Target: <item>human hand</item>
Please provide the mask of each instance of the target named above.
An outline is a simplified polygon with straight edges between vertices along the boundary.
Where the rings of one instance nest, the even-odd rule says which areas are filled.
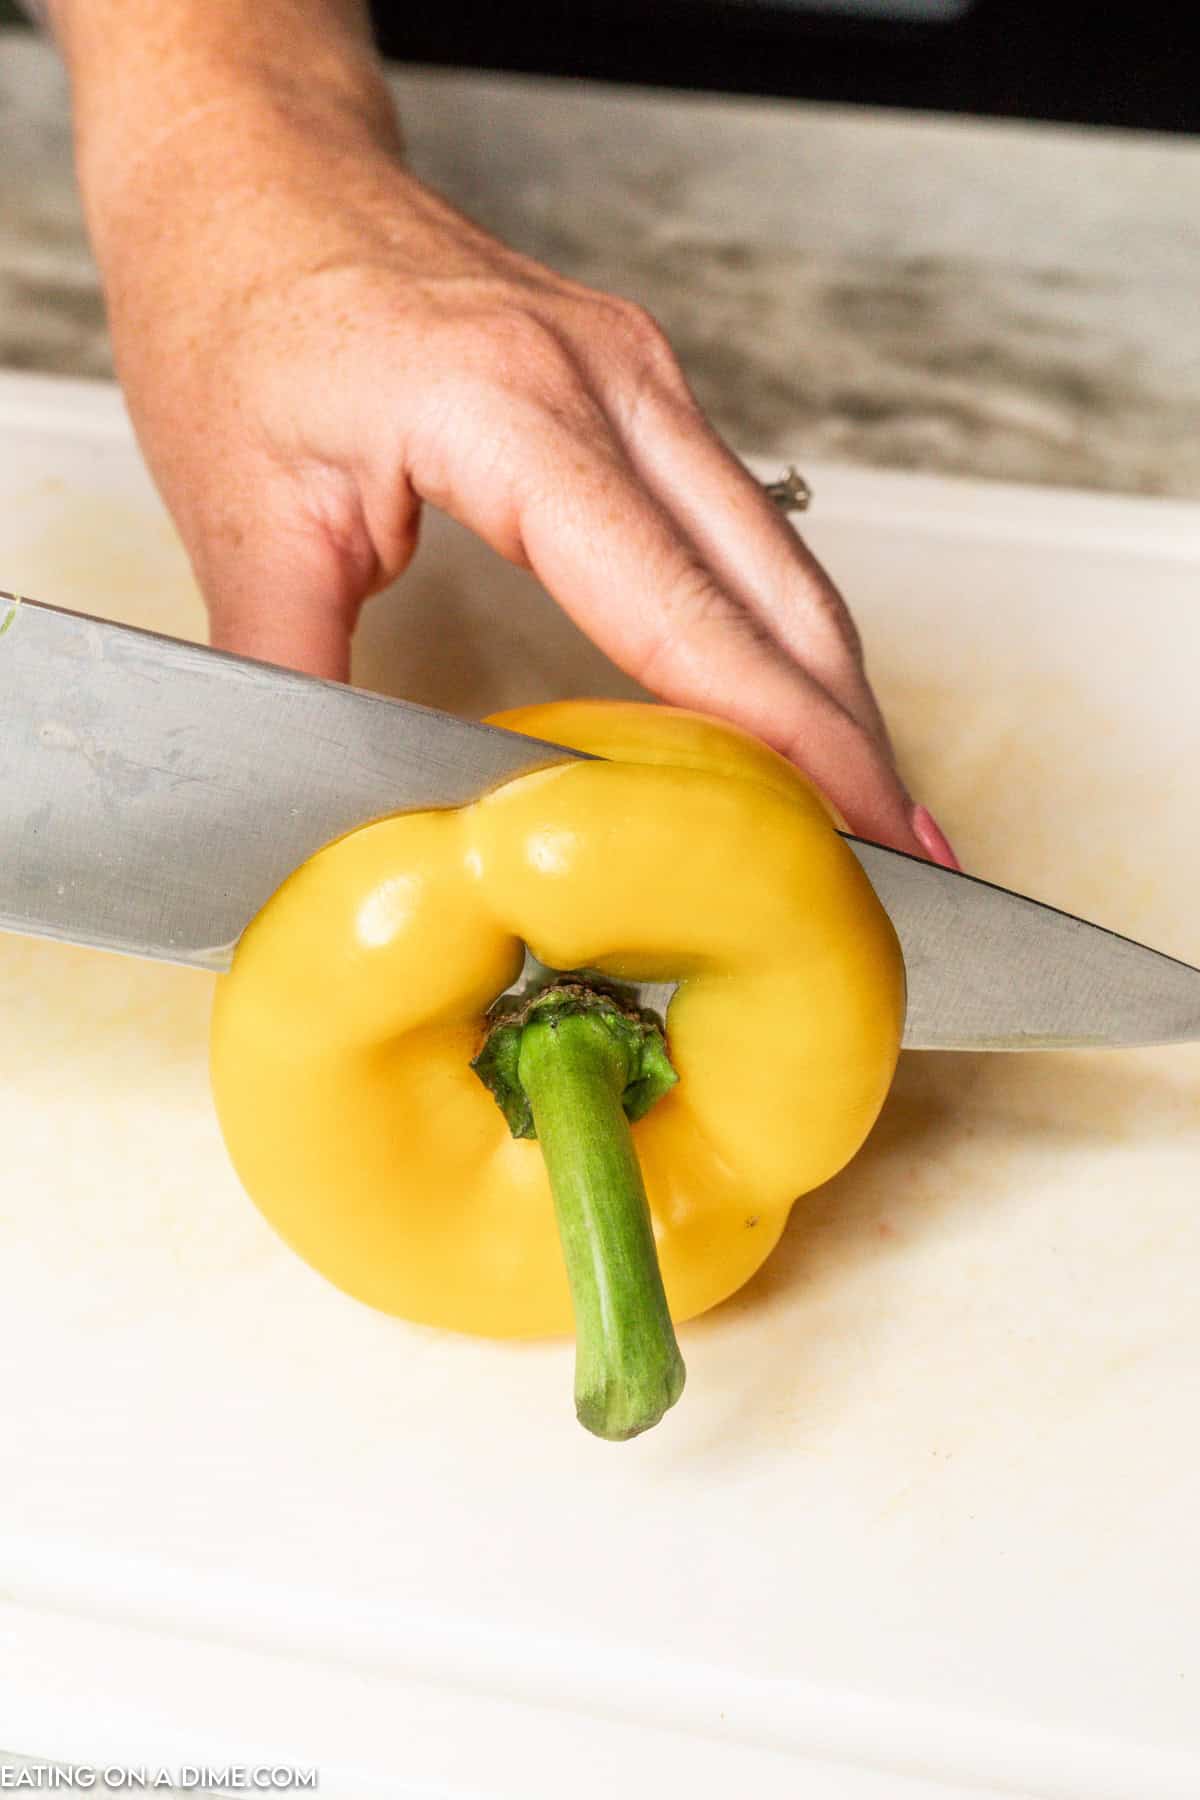
[[[413,179],[384,127],[361,129],[340,114],[320,132],[285,108],[214,106],[168,130],[111,207],[92,207],[119,370],[142,445],[191,556],[220,647],[342,679],[361,603],[405,568],[415,549],[422,502],[441,507],[514,563],[530,568],[564,609],[612,660],[664,699],[737,721],[806,769],[858,834],[943,861],[953,857],[901,783],[848,610],[824,570],[704,419],[661,332],[640,308],[561,277],[494,240]]]

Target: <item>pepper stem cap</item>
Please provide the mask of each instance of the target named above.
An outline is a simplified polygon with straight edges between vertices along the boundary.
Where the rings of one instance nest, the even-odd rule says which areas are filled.
[[[604,1439],[625,1440],[655,1425],[683,1391],[685,1373],[664,1291],[647,1197],[630,1128],[678,1080],[657,1021],[584,982],[565,979],[503,1009],[472,1067],[496,1097],[514,1137],[539,1139],[549,1178],[576,1321],[576,1413],[585,1428]]]

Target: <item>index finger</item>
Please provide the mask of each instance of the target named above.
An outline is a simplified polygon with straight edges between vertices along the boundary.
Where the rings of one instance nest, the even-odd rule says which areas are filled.
[[[614,662],[669,702],[721,715],[757,734],[807,771],[857,832],[917,855],[924,854],[910,819],[910,802],[885,750],[866,727],[779,643],[768,628],[722,580],[658,498],[647,490],[611,433],[590,432],[587,438],[546,424],[524,441],[532,460],[515,496],[523,556],[564,609]]]

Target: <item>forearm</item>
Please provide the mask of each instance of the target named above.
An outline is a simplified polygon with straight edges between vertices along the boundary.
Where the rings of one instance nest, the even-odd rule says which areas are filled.
[[[365,0],[172,0],[49,0],[47,11],[70,71],[80,181],[97,256],[105,269],[116,243],[126,240],[133,214],[157,215],[161,189],[176,205],[219,195],[230,197],[270,181],[271,149],[280,129],[307,131],[333,161],[358,157],[366,146],[398,152],[398,132],[389,96],[371,45]]]

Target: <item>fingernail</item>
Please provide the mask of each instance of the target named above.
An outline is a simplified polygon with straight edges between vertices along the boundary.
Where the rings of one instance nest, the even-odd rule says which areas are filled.
[[[914,834],[931,860],[956,871],[961,871],[962,866],[948,840],[927,808],[918,804],[913,808],[911,819]]]

